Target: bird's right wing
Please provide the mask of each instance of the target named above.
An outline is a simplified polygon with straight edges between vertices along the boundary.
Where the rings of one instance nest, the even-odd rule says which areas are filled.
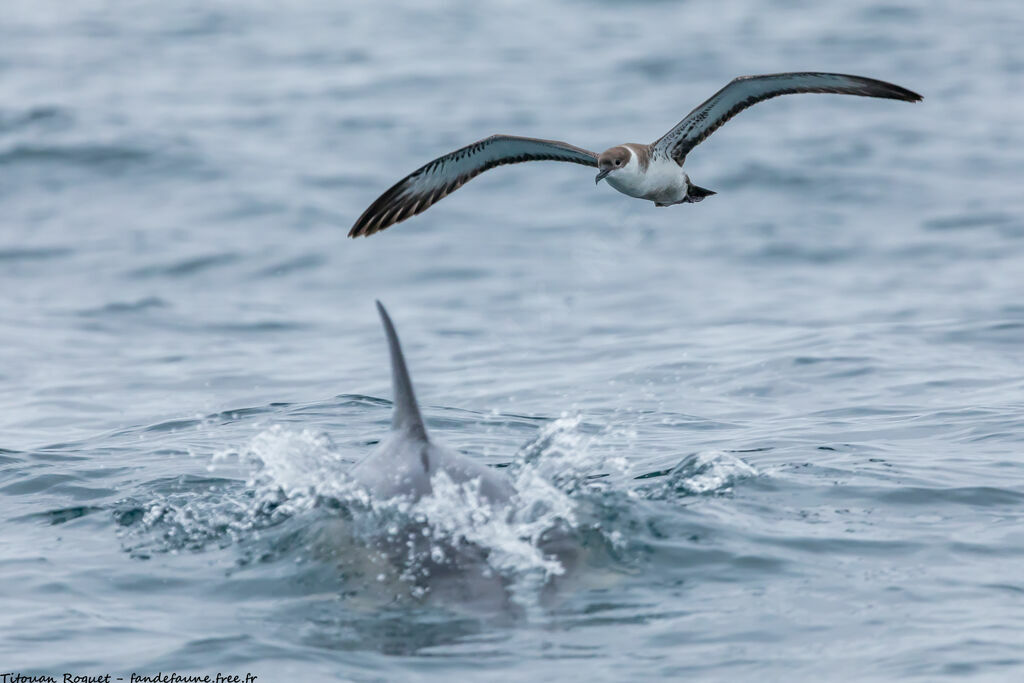
[[[917,102],[923,99],[918,94],[894,84],[870,78],[841,74],[814,72],[797,72],[741,77],[736,78],[691,112],[666,134],[652,145],[652,151],[656,154],[672,158],[681,165],[690,151],[736,114],[762,101],[782,95],[801,93],[832,93],[894,99]]]
[[[568,162],[597,167],[597,157],[595,153],[558,141],[501,135],[494,135],[435,159],[401,180],[378,198],[358,219],[349,233],[349,237],[367,236],[420,213],[479,174],[496,166],[531,161],[548,160]]]

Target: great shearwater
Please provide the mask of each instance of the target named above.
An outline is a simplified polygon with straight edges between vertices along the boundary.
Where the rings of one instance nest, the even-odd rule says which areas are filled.
[[[349,237],[368,236],[422,212],[482,172],[501,165],[540,160],[564,161],[599,168],[595,183],[605,179],[616,190],[630,196],[652,201],[657,206],[699,202],[715,192],[693,185],[682,167],[688,153],[732,117],[756,103],[782,95],[801,93],[832,93],[894,99],[912,102],[922,101],[921,95],[894,84],[860,76],[813,72],[795,72],[736,78],[692,111],[666,134],[651,144],[628,143],[612,147],[599,154],[559,141],[504,135],[493,135],[433,160],[407,176],[385,192],[360,216],[349,233]]]

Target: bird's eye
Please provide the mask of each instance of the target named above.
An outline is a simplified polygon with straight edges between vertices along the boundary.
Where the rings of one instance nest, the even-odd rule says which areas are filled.
[[[621,160],[616,160],[615,163],[616,166],[620,166],[621,164]]]

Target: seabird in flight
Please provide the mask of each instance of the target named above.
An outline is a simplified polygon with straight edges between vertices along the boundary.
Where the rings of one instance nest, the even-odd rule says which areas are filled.
[[[798,72],[736,78],[695,109],[663,136],[651,144],[627,143],[612,147],[599,154],[559,141],[504,135],[494,135],[435,159],[407,176],[385,192],[361,215],[349,233],[349,237],[368,236],[422,212],[479,174],[496,166],[531,161],[551,160],[569,162],[599,168],[595,182],[605,179],[616,190],[630,196],[652,201],[657,206],[699,202],[715,192],[693,185],[682,168],[687,154],[733,116],[756,103],[781,95],[801,93],[832,93],[894,99],[912,102],[922,101],[920,95],[897,85],[870,78],[832,73]]]

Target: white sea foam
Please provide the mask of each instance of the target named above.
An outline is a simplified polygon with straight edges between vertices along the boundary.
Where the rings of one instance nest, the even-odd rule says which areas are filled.
[[[666,482],[666,487],[674,490],[696,495],[703,494],[729,492],[738,481],[758,476],[758,471],[739,457],[725,451],[706,451],[696,453],[685,458],[669,472]]]
[[[257,500],[275,500],[276,509],[295,513],[315,507],[325,499],[340,501],[352,515],[351,532],[368,540],[384,537],[390,547],[398,549],[401,576],[413,584],[427,578],[432,567],[455,563],[468,547],[474,548],[484,564],[473,569],[503,579],[518,600],[567,570],[557,556],[543,547],[552,535],[570,533],[577,527],[576,505],[571,495],[598,463],[585,457],[589,439],[579,431],[579,418],[563,418],[548,425],[521,451],[514,464],[506,470],[517,492],[507,508],[494,508],[480,495],[478,482],[455,483],[442,471],[432,477],[432,494],[413,501],[403,497],[377,501],[345,476],[348,462],[333,449],[325,436],[305,430],[296,432],[276,425],[254,436],[240,457],[254,469],[248,485],[255,491]],[[422,585],[412,593],[422,592]]]

